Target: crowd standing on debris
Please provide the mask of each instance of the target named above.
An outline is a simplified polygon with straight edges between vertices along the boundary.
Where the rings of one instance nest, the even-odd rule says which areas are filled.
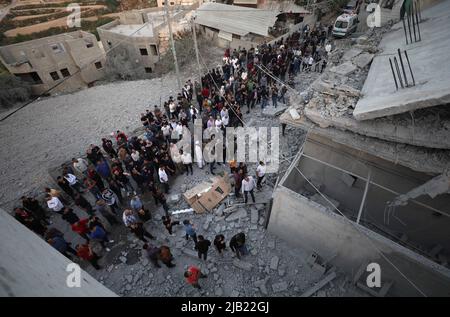
[[[210,173],[215,175],[215,164],[227,164],[234,180],[234,191],[236,198],[242,198],[247,204],[249,194],[255,204],[254,190],[261,190],[266,172],[265,162],[260,161],[253,177],[244,162],[217,160],[205,162],[202,144],[197,140],[193,146],[193,154],[178,147],[177,142],[186,130],[191,130],[196,119],[200,119],[203,129],[209,131],[210,141],[214,139],[216,134],[226,134],[226,127],[245,126],[243,111],[250,114],[259,105],[262,110],[271,102],[273,107],[277,107],[279,102],[285,104],[289,82],[299,72],[322,71],[326,66],[330,44],[327,40],[327,30],[304,30],[293,33],[283,41],[270,45],[264,44],[257,48],[234,50],[227,49],[224,54],[222,67],[209,70],[199,81],[187,81],[178,95],[164,102],[162,109],[156,105],[140,114],[140,120],[145,131],[142,137],[128,135],[119,129],[108,138],[102,138],[100,147],[91,143],[86,150],[86,158],[72,158],[71,163],[62,165],[60,174],[56,178],[57,188],[45,188],[45,199],[48,209],[57,214],[70,225],[72,231],[80,236],[85,241],[73,247],[65,238],[62,232],[51,226],[48,213],[38,200],[32,197],[22,197],[22,206],[14,209],[14,217],[31,230],[44,238],[51,246],[70,259],[77,258],[87,261],[96,269],[101,269],[98,261],[104,251],[108,252],[114,241],[109,239],[109,233],[97,214],[107,221],[111,228],[124,225],[143,243],[143,252],[155,267],[159,268],[161,262],[170,268],[175,266],[169,247],[164,245],[158,247],[148,242],[147,238],[154,240],[154,236],[145,228],[145,223],[152,218],[153,211],[143,204],[141,197],[148,194],[153,197],[155,207],[161,204],[164,211],[162,222],[169,235],[173,235],[173,226],[184,226],[186,240],[192,239],[199,258],[206,261],[211,244],[203,235],[197,235],[196,226],[186,219],[182,222],[172,221],[166,199],[172,179],[179,175],[194,175],[193,161],[200,170],[208,163]],[[230,238],[229,247],[239,259],[248,254],[244,231]],[[196,266],[190,266],[184,274],[187,283],[199,289],[199,279],[206,277]],[[223,256],[226,246],[225,235],[217,234],[212,244],[219,255]],[[81,219],[73,210],[75,205],[87,215]],[[288,85],[284,83],[289,75]]]

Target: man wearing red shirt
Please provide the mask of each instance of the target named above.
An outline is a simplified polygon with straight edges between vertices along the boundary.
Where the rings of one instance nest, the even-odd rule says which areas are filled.
[[[206,278],[207,276],[200,271],[200,269],[194,266],[190,266],[186,272],[184,274],[185,279],[186,277],[186,282],[194,287],[194,288],[201,289],[201,288],[198,282],[199,278]]]
[[[88,242],[89,240],[89,238],[87,234],[90,232],[88,225],[89,220],[90,219],[86,218],[78,221],[71,225],[71,229],[76,233],[77,233],[82,237]]]
[[[209,89],[206,87],[205,86],[202,90],[202,94],[203,98],[208,98],[209,96]]]
[[[82,245],[78,245],[76,246],[77,256],[82,259],[91,263],[93,267],[97,270],[101,268],[98,264],[97,262],[99,258],[97,254],[94,253],[91,249],[88,244],[84,244]]]

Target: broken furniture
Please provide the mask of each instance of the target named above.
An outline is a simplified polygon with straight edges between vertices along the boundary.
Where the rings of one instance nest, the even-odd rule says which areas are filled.
[[[202,213],[210,211],[216,207],[223,199],[227,197],[231,190],[231,187],[227,173],[223,176],[218,176],[211,178],[211,182],[204,182],[185,192],[183,196],[190,206],[193,208],[196,213]]]

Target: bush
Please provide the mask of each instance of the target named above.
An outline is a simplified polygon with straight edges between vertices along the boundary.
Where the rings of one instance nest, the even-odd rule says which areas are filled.
[[[11,107],[18,102],[24,102],[30,99],[32,94],[30,85],[13,75],[4,72],[0,74],[0,106],[3,108],[7,108]]]

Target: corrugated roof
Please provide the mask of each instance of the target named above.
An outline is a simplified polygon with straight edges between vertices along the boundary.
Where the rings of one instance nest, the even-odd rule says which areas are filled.
[[[234,4],[257,4],[258,2],[258,0],[234,0],[233,3]]]
[[[195,23],[242,36],[251,33],[263,36],[268,36],[268,29],[274,25],[277,19],[277,12],[263,10],[216,3],[209,3],[205,3],[198,8],[195,13],[196,18]]]

